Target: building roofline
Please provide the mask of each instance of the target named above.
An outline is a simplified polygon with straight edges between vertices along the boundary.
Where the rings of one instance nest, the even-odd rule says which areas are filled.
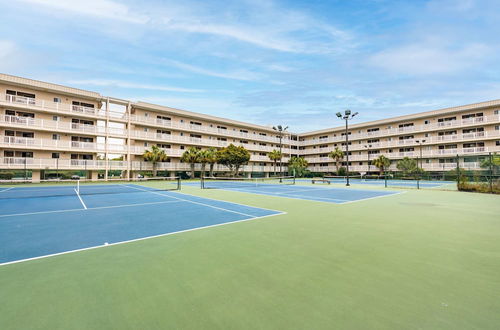
[[[19,86],[27,87],[38,90],[45,91],[56,91],[62,94],[80,97],[90,98],[99,101],[103,99],[102,95],[96,92],[60,85],[22,77],[0,73],[0,82],[8,83]]]
[[[52,92],[56,91],[62,94],[92,99],[98,101],[104,101],[109,100],[112,102],[125,105],[129,103],[132,107],[149,110],[161,111],[167,113],[172,113],[191,118],[204,120],[247,128],[252,128],[258,130],[266,131],[270,133],[276,133],[272,127],[239,121],[221,117],[164,106],[141,101],[133,102],[123,99],[103,96],[99,93],[95,92],[41,81],[17,76],[0,73],[0,82],[26,87],[37,90]],[[487,101],[452,107],[445,108],[412,114],[365,122],[350,125],[350,129],[354,129],[387,124],[409,120],[413,120],[428,117],[439,116],[467,110],[477,110],[496,106],[500,106],[500,99]],[[292,135],[305,136],[342,131],[345,129],[343,125],[335,127],[299,133],[293,132],[287,132]]]
[[[496,106],[500,106],[500,99],[495,99],[497,100],[486,101],[459,106],[427,111],[418,113],[400,116],[354,124],[349,125],[349,129],[363,128],[367,127],[393,123],[408,120],[412,120],[429,117],[455,113],[467,110],[477,110]],[[341,131],[345,131],[345,126],[339,126],[330,128],[300,133],[298,134],[301,136],[305,136]]]

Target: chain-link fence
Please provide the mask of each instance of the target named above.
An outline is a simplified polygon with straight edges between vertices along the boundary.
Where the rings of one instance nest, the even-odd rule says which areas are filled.
[[[500,154],[492,153],[482,155],[466,156],[456,156],[456,180],[458,190],[465,191],[500,194]]]

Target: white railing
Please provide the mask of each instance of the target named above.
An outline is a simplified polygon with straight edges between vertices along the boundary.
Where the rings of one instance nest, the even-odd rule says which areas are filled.
[[[351,141],[375,137],[399,135],[406,133],[428,132],[441,129],[448,127],[454,127],[458,128],[462,126],[488,124],[500,123],[500,115],[489,115],[491,116],[486,116],[462,119],[463,120],[457,120],[442,122],[438,122],[431,124],[418,125],[401,128],[396,128],[386,129],[382,128],[378,131],[372,132],[354,133],[349,135],[349,140]],[[322,139],[320,143],[319,138],[304,138],[307,140],[298,142],[298,145],[303,146],[316,145],[322,143],[336,143],[345,141],[345,137],[340,135],[334,136],[330,136],[326,139]],[[423,139],[428,139],[424,137]]]
[[[63,114],[70,114],[68,113],[81,114],[88,116],[106,118],[106,112],[100,109],[64,103],[58,102],[53,102],[32,98],[17,96],[6,94],[0,94],[0,103],[3,103],[18,107],[22,106],[26,108],[41,110]],[[109,111],[108,114],[115,120],[126,120],[127,118],[126,114],[117,112]]]
[[[275,137],[272,133],[265,133],[269,135],[262,136],[257,131],[256,134],[240,132],[239,129],[234,130],[232,129],[223,129],[207,125],[195,125],[187,123],[175,122],[171,120],[165,120],[151,117],[132,115],[131,120],[142,124],[146,124],[154,126],[158,126],[186,131],[189,132],[196,132],[228,136],[238,138],[246,138],[257,141],[262,141],[279,144],[279,138]],[[283,145],[289,144],[290,142],[287,136],[285,136],[282,141]]]
[[[55,120],[51,120],[19,116],[5,115],[0,117],[0,123],[9,126],[43,130],[50,131],[62,131],[70,133],[76,133],[74,132],[96,135],[103,135],[107,134],[125,136],[127,131],[123,128],[108,127],[108,128],[101,126],[77,123],[67,121]]]

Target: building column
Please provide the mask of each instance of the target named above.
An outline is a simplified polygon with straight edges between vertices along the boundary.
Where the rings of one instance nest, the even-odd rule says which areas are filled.
[[[98,179],[98,171],[90,171],[90,180],[95,181],[99,180]]]
[[[33,170],[32,173],[32,182],[35,183],[39,183],[41,178],[41,171],[39,170]]]

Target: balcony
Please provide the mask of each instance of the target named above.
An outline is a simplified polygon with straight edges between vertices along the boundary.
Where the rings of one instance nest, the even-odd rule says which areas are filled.
[[[462,124],[465,125],[479,123],[483,123],[485,122],[485,118],[484,116],[480,116],[478,117],[474,117],[462,119]]]
[[[473,147],[469,148],[463,148],[462,151],[464,153],[482,153],[487,151],[487,148],[483,147]]]
[[[0,104],[6,104],[7,106],[27,108],[31,109],[47,111],[49,112],[63,114],[75,114],[92,117],[99,117],[105,120],[108,116],[116,120],[123,121],[127,119],[127,115],[124,113],[111,111],[107,112],[104,110],[65,103],[53,102],[31,98],[17,96],[6,94],[0,94]]]
[[[78,113],[90,115],[95,115],[96,113],[96,109],[94,108],[82,106],[76,105],[72,105],[71,107],[71,111],[75,113]]]

